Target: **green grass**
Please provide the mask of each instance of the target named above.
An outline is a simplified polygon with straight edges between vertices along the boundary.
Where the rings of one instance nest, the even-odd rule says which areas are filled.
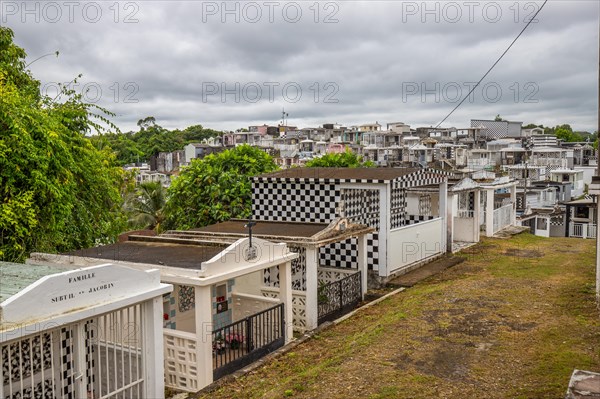
[[[594,298],[594,271],[595,253],[593,240],[565,239],[545,239],[524,233],[509,239],[501,240],[487,239],[462,255],[466,261],[376,305],[329,329],[248,375],[226,385],[219,391],[197,397],[216,398],[278,398],[290,396],[297,398],[429,398],[433,397],[550,398],[563,396],[573,368],[600,370],[600,321]]]

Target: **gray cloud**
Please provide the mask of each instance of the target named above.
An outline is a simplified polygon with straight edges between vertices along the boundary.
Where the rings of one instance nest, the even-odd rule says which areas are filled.
[[[59,49],[60,58],[46,57],[30,65],[35,76],[52,89],[54,82],[68,82],[81,72],[80,90],[87,83],[90,97],[102,90],[98,103],[116,113],[115,122],[124,130],[135,129],[136,120],[152,114],[164,127],[175,128],[199,123],[218,129],[234,129],[251,124],[277,123],[284,107],[290,115],[290,123],[306,127],[334,121],[347,125],[401,120],[414,126],[437,124],[469,90],[468,82],[476,82],[524,26],[524,19],[543,2],[428,2],[424,10],[422,2],[361,1],[318,2],[319,16],[313,2],[278,2],[271,22],[264,2],[227,2],[230,11],[237,5],[239,22],[235,22],[236,14],[222,14],[222,2],[174,1],[86,2],[79,3],[70,22],[64,1],[55,2],[62,11],[62,18],[52,24],[51,7],[43,11],[46,2],[28,1],[29,14],[24,13],[22,2],[2,1],[0,21],[15,31],[15,41],[27,50],[30,60]],[[577,129],[596,130],[597,37],[598,5],[589,1],[551,1],[482,85],[444,125],[466,126],[471,118],[487,118],[500,113],[504,118],[547,124],[570,123]],[[234,91],[222,97],[220,93],[210,94],[215,85]],[[302,98],[293,103],[294,87],[301,88]],[[247,22],[256,17],[256,4],[263,14],[257,23]],[[93,24],[94,10],[101,9],[101,17]],[[297,22],[292,22],[298,7],[303,13]],[[267,82],[277,83],[271,97]],[[327,15],[338,22],[324,23]],[[472,21],[467,4],[473,4]],[[255,82],[263,90],[257,95]],[[282,92],[286,84],[290,91]]]

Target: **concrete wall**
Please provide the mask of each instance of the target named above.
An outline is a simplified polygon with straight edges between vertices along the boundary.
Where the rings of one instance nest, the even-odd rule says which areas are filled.
[[[235,322],[262,311],[270,308],[281,302],[278,299],[268,298],[261,296],[247,295],[243,294],[233,293],[232,298],[233,298],[232,321]]]
[[[431,220],[419,223],[414,225],[403,227],[390,231],[389,235],[388,254],[388,271],[392,273],[424,259],[441,253],[442,243],[441,243],[444,226],[441,218]]]
[[[479,227],[476,222],[476,218],[466,218],[454,217],[453,222],[453,241],[472,242],[479,242],[478,232],[479,234]]]

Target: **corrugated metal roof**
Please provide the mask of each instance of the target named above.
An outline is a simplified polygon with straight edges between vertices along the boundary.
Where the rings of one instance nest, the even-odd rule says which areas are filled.
[[[0,261],[0,303],[1,303],[43,277],[54,274],[60,273],[72,269],[64,266],[49,266],[33,265]]]

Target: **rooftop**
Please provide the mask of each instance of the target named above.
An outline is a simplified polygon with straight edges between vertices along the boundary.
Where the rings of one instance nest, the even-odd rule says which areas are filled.
[[[281,242],[291,245],[315,245],[320,246],[335,242],[339,242],[351,237],[359,236],[375,231],[371,227],[349,223],[345,218],[338,218],[329,224],[319,223],[305,223],[270,221],[256,221],[252,229],[252,236],[273,242]],[[248,236],[248,230],[245,226],[248,220],[235,219],[191,230],[174,230],[168,231],[159,237],[150,237],[145,239],[156,241],[178,240],[182,242],[190,241],[227,243]]]
[[[71,269],[71,268],[59,266],[45,266],[5,262],[0,261],[0,304],[4,301],[40,279],[46,276],[63,272]]]
[[[261,175],[258,178],[291,179],[333,179],[348,180],[352,179],[363,180],[391,180],[414,173],[423,169],[413,168],[292,168]]]
[[[252,229],[253,235],[262,236],[279,236],[302,237],[311,237],[326,228],[328,224],[324,223],[306,223],[284,222],[253,221],[255,224]],[[190,231],[217,233],[233,234],[248,235],[248,228],[244,227],[248,222],[245,220],[231,220],[191,230]]]
[[[128,241],[69,252],[63,255],[68,255],[98,259],[103,259],[113,262],[124,262],[141,263],[191,269],[201,269],[201,263],[210,259],[225,249],[225,245],[211,245],[200,243],[188,242],[184,244],[176,242],[159,242],[152,237],[139,237],[140,240]],[[138,237],[130,237],[131,240]]]

